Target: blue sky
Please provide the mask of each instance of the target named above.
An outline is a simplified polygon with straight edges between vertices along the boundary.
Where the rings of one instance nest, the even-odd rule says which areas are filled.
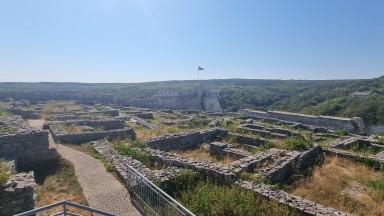
[[[384,75],[384,0],[376,0],[241,0],[93,0],[0,0],[0,81],[18,81],[33,82],[44,81],[105,82],[139,82],[169,80],[186,80],[197,79],[197,65],[206,68],[199,76],[203,79],[248,78],[253,79],[342,79],[371,78]]]

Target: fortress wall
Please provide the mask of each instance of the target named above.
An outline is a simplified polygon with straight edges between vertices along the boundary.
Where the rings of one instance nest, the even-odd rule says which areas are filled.
[[[159,107],[169,109],[183,109],[181,110],[188,109],[201,109],[201,107],[199,101],[197,97],[181,96],[176,96],[172,97],[162,97],[158,98],[159,102]]]
[[[219,101],[217,97],[203,97],[203,109],[207,111],[216,112],[220,112],[222,113],[223,111],[220,105]]]

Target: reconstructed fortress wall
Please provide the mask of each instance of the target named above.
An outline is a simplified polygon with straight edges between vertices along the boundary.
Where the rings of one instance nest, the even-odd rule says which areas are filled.
[[[319,127],[323,127],[332,130],[345,130],[352,133],[366,134],[366,130],[362,119],[357,117],[351,118],[342,118],[338,117],[322,116],[306,115],[302,114],[285,112],[277,111],[267,111],[269,112],[256,111],[248,109],[243,109],[242,112],[247,115],[252,116],[263,118],[279,119],[282,120],[296,122],[308,125],[318,126]]]
[[[18,92],[14,91],[4,92],[0,92],[0,98],[28,99],[34,101],[65,100],[71,100],[89,102],[95,101],[100,103],[115,104],[126,106],[133,106],[145,108],[162,108],[171,109],[190,110],[188,109],[196,110],[203,109],[207,111],[217,112],[221,112],[223,111],[218,100],[219,92],[209,90],[203,86],[201,86],[195,90],[189,91],[183,91],[173,90],[161,91],[151,98],[137,99],[122,97],[117,97],[112,94],[104,94],[86,93],[79,91],[70,90],[48,91],[26,92]]]

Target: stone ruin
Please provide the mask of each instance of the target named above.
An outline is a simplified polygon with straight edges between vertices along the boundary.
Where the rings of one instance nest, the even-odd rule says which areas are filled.
[[[335,155],[355,160],[369,159],[379,165],[384,165],[384,149],[378,140],[353,134],[344,136],[335,134],[334,130],[347,129],[351,132],[359,133],[361,125],[353,123],[352,119],[335,119],[328,121],[322,119],[322,124],[312,124],[310,120],[302,120],[307,117],[300,116],[296,119],[290,114],[288,118],[273,116],[263,116],[250,113],[243,115],[232,114],[231,121],[243,121],[236,128],[239,133],[233,133],[225,129],[216,127],[209,129],[154,137],[145,141],[147,147],[136,149],[147,153],[151,156],[151,165],[145,164],[129,156],[120,155],[106,138],[112,139],[118,137],[135,139],[136,135],[134,130],[126,127],[125,121],[133,120],[151,130],[159,126],[146,120],[156,118],[153,114],[156,110],[156,116],[160,116],[170,119],[174,118],[187,119],[192,116],[198,118],[204,118],[208,116],[215,118],[222,117],[213,114],[185,113],[168,109],[158,110],[129,108],[117,106],[112,106],[103,110],[88,112],[56,113],[44,126],[45,130],[34,130],[26,126],[20,116],[6,117],[0,118],[0,124],[15,128],[13,132],[5,134],[0,134],[0,155],[14,160],[16,164],[35,163],[51,159],[40,156],[51,155],[48,146],[48,130],[57,142],[66,143],[82,143],[89,142],[97,152],[103,155],[113,164],[118,175],[123,181],[128,181],[128,176],[125,165],[128,164],[151,180],[163,184],[167,184],[184,170],[192,170],[226,184],[235,184],[247,190],[251,190],[267,199],[271,199],[296,210],[298,214],[307,215],[350,215],[332,208],[324,206],[282,190],[276,190],[264,181],[255,181],[254,179],[267,180],[271,183],[281,183],[287,180],[296,170],[304,170],[314,165],[317,158],[323,155]],[[0,196],[0,201],[9,203],[10,208],[4,211],[13,214],[18,210],[24,211],[34,207],[35,185],[33,181],[33,173],[22,173],[10,179],[3,187],[7,196]],[[336,139],[325,147],[315,145],[306,149],[292,151],[283,149],[271,148],[251,154],[253,149],[260,147],[274,139],[283,139],[289,137],[301,137],[299,130],[305,130],[313,134],[312,138],[315,142],[325,140],[329,138]],[[183,156],[177,152],[182,151],[191,151],[204,148],[212,158],[230,158],[229,163],[224,163]],[[372,154],[367,156],[347,151],[359,142],[379,149],[377,154]],[[70,126],[76,127],[78,132],[67,131]],[[242,177],[244,173],[251,175],[250,179]],[[339,123],[331,126],[334,121]],[[255,134],[255,136],[245,134]]]
[[[57,155],[55,150],[49,148],[48,137],[48,131],[33,129],[25,125],[24,120],[19,116],[0,117],[0,126],[4,127],[0,134],[0,158],[4,159],[6,163],[12,171],[16,171],[25,167],[30,167],[37,164],[46,163],[56,159]],[[0,215],[12,215],[33,209],[35,207],[36,193],[36,185],[33,172],[13,174],[2,187],[0,193]]]

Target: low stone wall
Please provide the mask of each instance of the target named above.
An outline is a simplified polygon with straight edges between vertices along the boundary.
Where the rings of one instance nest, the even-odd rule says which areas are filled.
[[[251,153],[238,150],[237,149],[229,148],[228,144],[226,144],[218,142],[214,142],[210,144],[210,155],[217,157],[228,157],[233,158],[237,160],[250,156],[251,156]]]
[[[242,124],[237,127],[245,131],[248,131],[256,135],[258,135],[262,137],[269,138],[271,137],[283,139],[287,137],[287,135],[278,133],[274,133],[270,131],[257,129],[253,129],[256,128],[251,125],[253,124]]]
[[[316,160],[318,156],[322,151],[321,146],[317,146],[303,152],[295,151],[287,152],[285,156],[272,163],[265,168],[259,171],[256,175],[266,177],[273,183],[280,183],[284,181],[288,177],[296,171],[304,169],[313,164]]]
[[[294,113],[275,111],[261,112],[247,109],[243,109],[241,112],[247,115],[259,117],[264,118],[270,118],[277,119],[294,122],[303,123],[303,124],[317,126],[326,128],[330,130],[347,130],[348,132],[362,134],[366,134],[366,129],[364,123],[362,119],[357,117],[351,118],[345,118],[325,116],[317,116]]]
[[[95,150],[99,153],[107,157],[107,160],[113,164],[119,177],[122,181],[127,182],[128,180],[128,176],[127,172],[126,163],[132,167],[147,178],[155,182],[162,183],[166,183],[179,173],[180,173],[180,169],[173,167],[168,167],[164,169],[160,170],[152,170],[146,167],[143,163],[128,156],[123,156],[119,154],[114,150],[109,142],[104,140],[96,141],[90,142]]]
[[[0,157],[13,158],[17,159],[17,164],[21,166],[32,163],[39,163],[43,161],[54,159],[56,156],[55,151],[49,148],[48,135],[48,131],[35,130],[29,129],[31,130],[23,130],[22,132],[15,134],[8,134],[0,135]]]
[[[33,172],[27,173],[19,173],[11,176],[9,180],[2,186],[0,194],[0,216],[10,216],[27,211],[31,210],[35,208],[36,196],[36,185]]]
[[[39,119],[41,117],[39,113],[37,111],[29,110],[13,109],[6,109],[5,111],[10,113],[14,115],[19,115],[24,119]]]
[[[326,155],[341,157],[357,161],[370,161],[374,166],[376,165],[379,167],[384,165],[384,155],[379,154],[377,155],[365,155],[349,152],[342,151],[340,150],[332,149],[326,148],[328,149],[323,149]]]
[[[52,126],[56,129],[60,130],[61,133],[65,133],[64,129],[59,129],[61,123],[68,126],[72,125],[81,126],[87,126],[95,128],[101,128],[104,130],[124,129],[125,128],[125,124],[124,120],[115,119],[110,119],[108,120],[78,120],[58,121],[48,121],[44,123],[43,128],[48,130],[50,126]]]
[[[220,136],[224,137],[228,135],[228,131],[218,128],[197,132],[192,132],[176,134],[167,135],[154,138],[147,141],[149,147],[153,149],[158,149],[163,151],[180,150],[189,150],[198,148],[201,144],[207,141],[213,141]]]
[[[246,189],[254,191],[259,194],[268,199],[276,200],[279,203],[283,205],[287,205],[292,208],[296,210],[298,215],[312,216],[319,215],[331,215],[348,216],[352,216],[352,214],[341,212],[333,208],[327,207],[324,206],[298,196],[293,195],[281,190],[274,190],[270,189],[267,185],[263,184],[259,184],[248,181],[242,181],[237,184]]]
[[[300,154],[300,153],[295,151],[293,152],[287,152],[286,155],[273,163],[270,164],[266,167],[259,171],[256,175],[258,176],[265,177],[273,183],[279,183],[286,179],[289,175],[293,173],[294,165],[296,164]]]
[[[69,143],[78,144],[97,140],[101,139],[106,138],[110,140],[116,138],[122,138],[122,139],[130,137],[130,138],[134,139],[136,138],[136,134],[133,129],[121,129],[104,131],[94,132],[89,132],[74,134],[76,133],[70,134],[56,134],[50,127],[50,131],[54,140],[61,143]]]
[[[158,126],[152,123],[150,123],[146,121],[145,120],[140,118],[136,116],[130,117],[133,119],[139,124],[150,129],[154,129],[158,128]]]
[[[145,112],[147,113],[139,113],[135,114],[135,116],[143,119],[153,119],[154,117],[152,113]]]
[[[257,138],[257,139],[250,136],[245,135],[236,133],[228,133],[228,136],[233,137],[235,141],[236,142],[241,144],[245,144],[253,146],[259,146],[267,142],[267,140],[259,138]]]
[[[192,169],[223,182],[229,183],[233,183],[238,177],[233,173],[229,167],[225,165],[217,164],[207,161],[198,160],[191,158],[185,158],[177,155],[162,151],[149,148],[143,149],[150,153],[155,161],[166,166],[172,166],[187,169]]]

